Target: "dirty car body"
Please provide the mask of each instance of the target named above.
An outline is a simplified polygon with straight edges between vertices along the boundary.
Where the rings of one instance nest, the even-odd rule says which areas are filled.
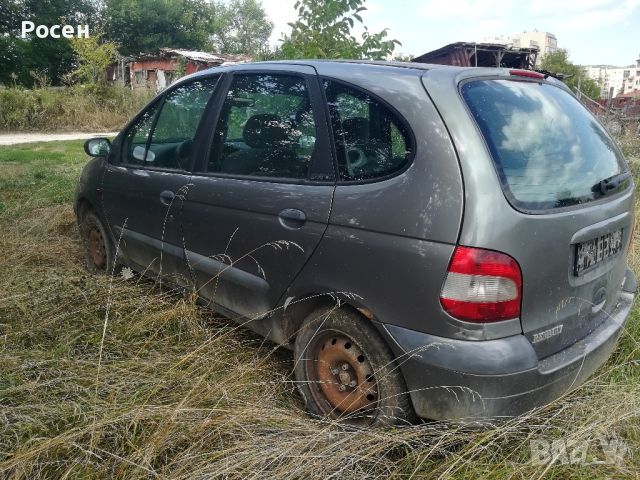
[[[93,211],[108,230],[106,242],[118,247],[118,263],[195,291],[212,307],[277,342],[291,347],[306,318],[323,308],[349,309],[355,322],[366,324],[390,353],[414,412],[429,419],[475,419],[517,415],[549,402],[581,384],[612,353],[630,311],[637,281],[625,262],[633,227],[633,183],[621,153],[606,131],[559,81],[526,71],[413,64],[303,61],[248,64],[212,69],[182,79],[153,100],[113,141],[108,154],[95,157],[82,172],[76,196],[76,210],[81,221],[85,212]],[[319,391],[320,399],[335,411],[354,413],[331,400],[360,388],[348,361],[343,371],[329,366],[340,392]],[[366,391],[370,410],[383,400],[375,388]],[[367,341],[354,339],[360,358],[367,358]]]

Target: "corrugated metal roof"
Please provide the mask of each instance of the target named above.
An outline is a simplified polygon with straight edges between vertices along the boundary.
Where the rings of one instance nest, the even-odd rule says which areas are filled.
[[[173,53],[179,55],[191,60],[199,62],[220,64],[227,63],[241,63],[250,61],[251,57],[244,55],[239,55],[217,54],[183,49],[161,48],[160,52]]]
[[[163,59],[180,56],[192,61],[213,66],[250,62],[253,59],[247,55],[234,55],[214,53],[174,48],[161,48],[155,51],[142,53],[136,55],[127,57],[123,57],[123,60],[130,61],[138,61],[154,59]]]
[[[436,63],[457,66],[484,66],[495,67],[502,66],[514,68],[529,68],[535,61],[535,57],[539,52],[538,47],[524,48],[515,48],[500,44],[465,42],[456,42],[426,53],[413,59],[412,62],[425,63]],[[498,55],[500,59],[504,60],[504,64],[497,65]],[[487,53],[491,57],[486,57]],[[485,58],[481,58],[481,54]]]

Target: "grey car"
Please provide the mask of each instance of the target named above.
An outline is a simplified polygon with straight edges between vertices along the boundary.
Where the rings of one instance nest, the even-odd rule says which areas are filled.
[[[294,352],[295,378],[310,413],[366,426],[409,422],[415,418],[473,420],[517,415],[553,400],[579,385],[609,357],[629,315],[637,281],[625,262],[633,230],[634,184],[623,156],[607,132],[559,80],[532,71],[375,62],[298,61],[254,63],[211,69],[183,78],[155,98],[113,140],[91,139],[84,148],[93,158],[82,171],[74,203],[90,270],[117,273],[121,265],[197,293],[200,301]]]

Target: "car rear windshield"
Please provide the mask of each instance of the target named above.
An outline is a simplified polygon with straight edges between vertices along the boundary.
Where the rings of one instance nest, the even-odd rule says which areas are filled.
[[[509,80],[476,80],[462,85],[462,94],[486,139],[507,197],[515,207],[527,210],[545,210],[570,206],[588,202],[627,187],[630,181],[627,177],[620,183],[612,183],[616,188],[607,187],[608,183],[627,170],[623,157],[605,130],[579,101],[561,88],[545,83]]]

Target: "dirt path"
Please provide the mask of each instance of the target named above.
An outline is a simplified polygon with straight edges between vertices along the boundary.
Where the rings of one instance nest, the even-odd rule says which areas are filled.
[[[0,146],[5,145],[10,145],[23,143],[38,142],[55,141],[68,140],[85,139],[97,137],[106,137],[110,138],[115,136],[118,132],[96,133],[70,132],[68,133],[27,133],[19,132],[17,133],[0,133]]]

